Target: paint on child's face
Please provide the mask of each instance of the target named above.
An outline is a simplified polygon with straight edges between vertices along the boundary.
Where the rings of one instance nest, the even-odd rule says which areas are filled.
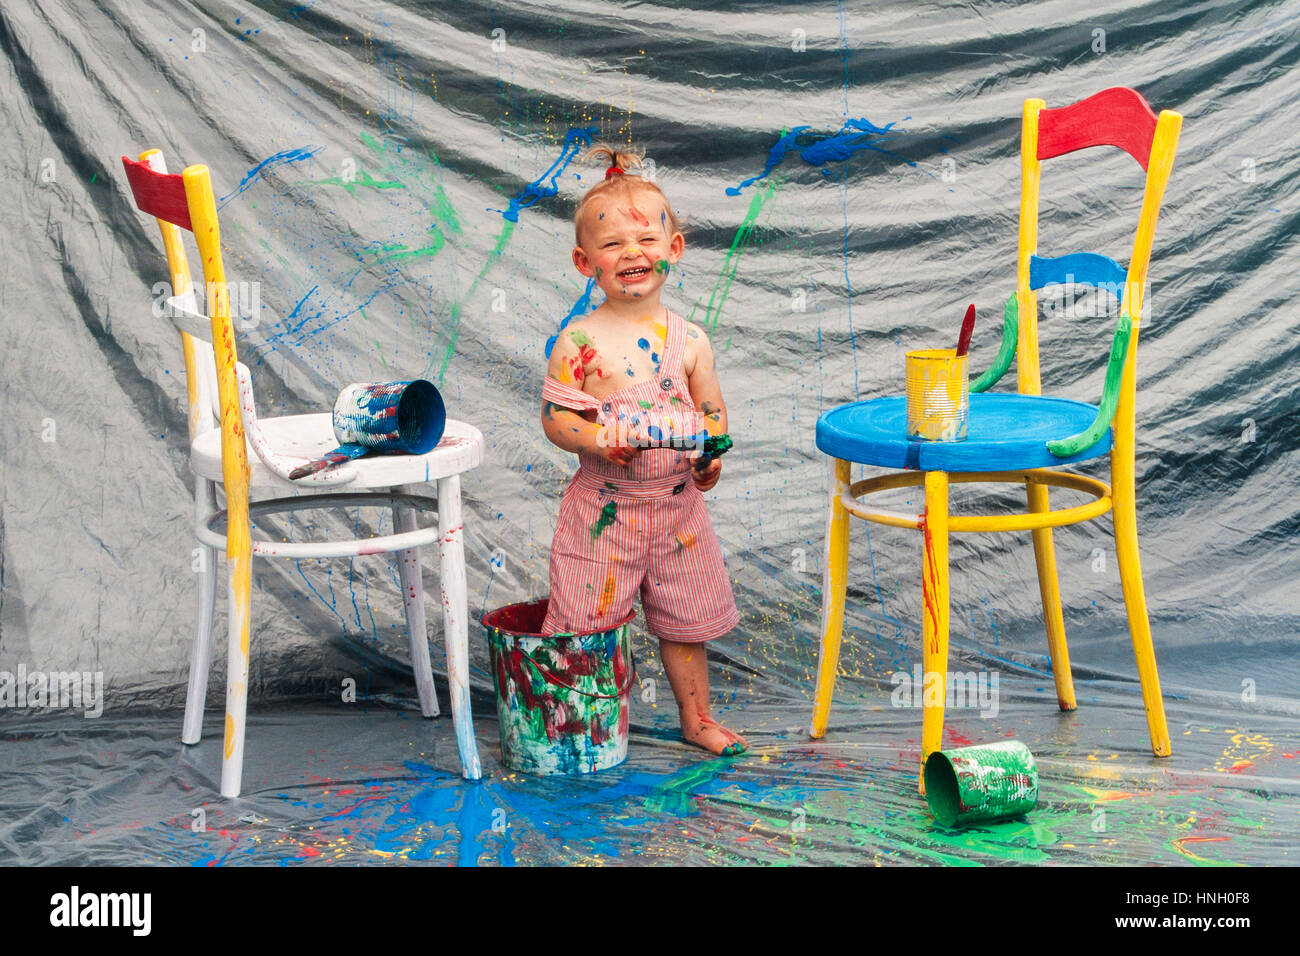
[[[596,201],[590,210],[581,247],[599,286],[609,296],[637,299],[655,295],[672,264],[668,261],[672,239],[663,200],[655,195],[640,196],[640,204],[621,206]],[[649,268],[649,274],[635,280],[619,278],[618,272],[634,264],[643,264]],[[646,209],[652,217],[656,211],[660,213],[660,226],[653,226]]]

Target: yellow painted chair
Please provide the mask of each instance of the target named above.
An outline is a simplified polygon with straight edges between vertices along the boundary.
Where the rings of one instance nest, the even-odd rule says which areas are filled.
[[[968,436],[960,441],[908,441],[904,397],[892,397],[848,404],[822,414],[817,425],[817,446],[830,457],[821,645],[811,735],[820,739],[826,732],[844,625],[850,517],[922,531],[923,665],[925,676],[921,765],[942,743],[949,633],[948,535],[963,532],[1032,531],[1049,647],[1059,705],[1066,712],[1076,707],[1063,621],[1051,529],[1113,513],[1117,558],[1153,752],[1162,757],[1171,752],[1148,618],[1138,551],[1135,490],[1136,347],[1156,220],[1173,163],[1182,117],[1171,110],[1156,115],[1136,91],[1115,87],[1071,105],[1049,110],[1041,99],[1024,103],[1021,148],[1022,179],[1016,293],[1006,302],[1001,350],[989,371],[971,384]],[[1103,256],[1085,252],[1047,259],[1037,255],[1039,186],[1042,160],[1099,144],[1118,146],[1134,158],[1146,173],[1144,197],[1128,269]],[[1068,281],[1123,293],[1102,399],[1098,406],[1041,395],[1037,325],[1037,289]],[[949,483],[986,481],[1024,484],[1029,505],[1025,514],[949,515]],[[861,499],[877,491],[924,485],[924,513],[906,514],[871,506]],[[1110,453],[1111,483],[1052,469],[1057,466],[1096,458]],[[1094,498],[1081,505],[1052,510],[1048,490],[1054,486],[1089,493]],[[852,462],[906,470],[849,483]],[[1019,393],[987,394],[1015,357]]]
[[[182,335],[189,403],[190,468],[196,477],[195,534],[201,550],[197,611],[182,739],[188,745],[200,740],[211,652],[218,552],[225,552],[229,584],[227,687],[221,794],[233,798],[241,793],[249,673],[252,558],[278,557],[296,560],[396,553],[403,592],[412,664],[423,715],[439,716],[426,631],[420,548],[438,543],[449,692],[463,778],[480,779],[481,771],[470,710],[467,602],[459,476],[482,462],[483,437],[474,425],[447,419],[441,442],[429,453],[368,456],[293,482],[289,477],[294,468],[319,458],[337,445],[330,413],[258,418],[249,368],[238,360],[215,201],[207,166],[191,165],[180,174],[168,175],[160,150],[147,150],[135,161],[121,157],[137,208],[157,219],[174,293],[166,302],[166,313]],[[253,539],[251,522],[260,515],[341,507],[381,507],[393,510],[394,533],[314,542]],[[181,232],[193,232],[206,288],[207,315],[199,313]],[[281,491],[286,497],[250,500],[250,491]],[[417,527],[417,514],[437,512],[437,524]],[[437,482],[437,499],[416,494],[421,485]],[[227,507],[217,510],[217,489],[223,490]],[[320,494],[299,494],[309,487]]]

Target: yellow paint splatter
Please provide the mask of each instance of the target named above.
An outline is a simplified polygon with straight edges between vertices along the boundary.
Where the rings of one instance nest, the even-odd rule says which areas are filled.
[[[597,615],[602,616],[607,615],[615,595],[616,587],[616,578],[612,571],[606,577],[599,597],[597,609]]]

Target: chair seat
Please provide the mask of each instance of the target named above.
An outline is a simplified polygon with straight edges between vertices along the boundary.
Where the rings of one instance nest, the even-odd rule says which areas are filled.
[[[823,452],[838,459],[892,468],[953,472],[989,472],[1048,467],[1092,459],[1109,452],[1113,438],[1109,427],[1097,443],[1080,454],[1060,459],[1048,451],[1045,443],[1078,434],[1092,424],[1098,411],[1096,406],[1063,398],[1001,393],[971,394],[967,438],[957,441],[915,441],[907,439],[905,396],[893,396],[843,405],[821,414],[816,426],[816,446]]]
[[[336,487],[341,491],[386,487],[430,481],[464,472],[482,463],[483,439],[480,431],[468,423],[447,419],[442,439],[432,451],[423,455],[369,454],[350,463],[358,475],[354,481]],[[257,419],[268,446],[278,454],[309,462],[338,447],[330,412],[304,415]],[[215,428],[201,434],[191,445],[190,469],[197,475],[220,483],[222,476],[220,430]],[[297,488],[318,492],[331,489],[284,481],[270,471],[256,455],[250,444],[248,450],[251,486]]]

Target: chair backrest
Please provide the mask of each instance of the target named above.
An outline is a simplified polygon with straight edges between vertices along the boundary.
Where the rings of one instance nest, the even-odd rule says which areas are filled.
[[[1181,114],[1166,109],[1156,116],[1141,95],[1131,89],[1117,86],[1065,107],[1048,109],[1042,99],[1029,99],[1024,103],[1021,152],[1022,181],[1017,273],[1017,291],[1020,334],[1017,350],[1018,391],[1027,394],[1041,394],[1037,322],[1036,289],[1071,278],[1078,285],[1122,288],[1120,314],[1131,317],[1132,328],[1114,422],[1116,446],[1123,450],[1132,448],[1136,386],[1136,346],[1156,222],[1172,167],[1182,120]],[[1128,269],[1109,258],[1093,253],[1076,253],[1052,259],[1037,256],[1039,192],[1042,160],[1097,145],[1113,145],[1130,154],[1146,173],[1145,191]]]
[[[307,460],[278,453],[266,439],[257,417],[250,371],[238,360],[229,308],[229,292],[222,267],[218,226],[208,171],[204,166],[189,166],[182,175],[168,175],[161,151],[148,149],[137,162],[122,158],[138,208],[155,216],[161,232],[171,277],[171,295],[165,299],[163,311],[181,334],[185,357],[191,443],[201,434],[212,429],[214,415],[222,429],[223,478],[229,495],[230,474],[242,469],[246,486],[248,471],[245,437],[260,461],[275,475],[288,483],[294,468]],[[199,313],[182,238],[182,228],[195,234],[204,269],[209,316]],[[354,465],[345,464],[293,482],[299,486],[338,486],[350,483],[358,476]],[[230,390],[222,391],[223,376]]]
[[[122,162],[138,209],[157,218],[164,243],[173,290],[168,309],[181,330],[185,356],[192,439],[208,425],[209,396],[205,394],[206,368],[213,369],[222,449],[222,472],[228,512],[227,557],[247,555],[250,547],[248,511],[249,472],[237,370],[238,361],[221,250],[219,225],[209,171],[205,165],[191,165],[180,174],[168,174],[160,151],[148,149],[136,162],[123,155]],[[194,321],[195,296],[180,231],[188,230],[194,235],[205,285],[209,324],[206,337],[201,323]]]

